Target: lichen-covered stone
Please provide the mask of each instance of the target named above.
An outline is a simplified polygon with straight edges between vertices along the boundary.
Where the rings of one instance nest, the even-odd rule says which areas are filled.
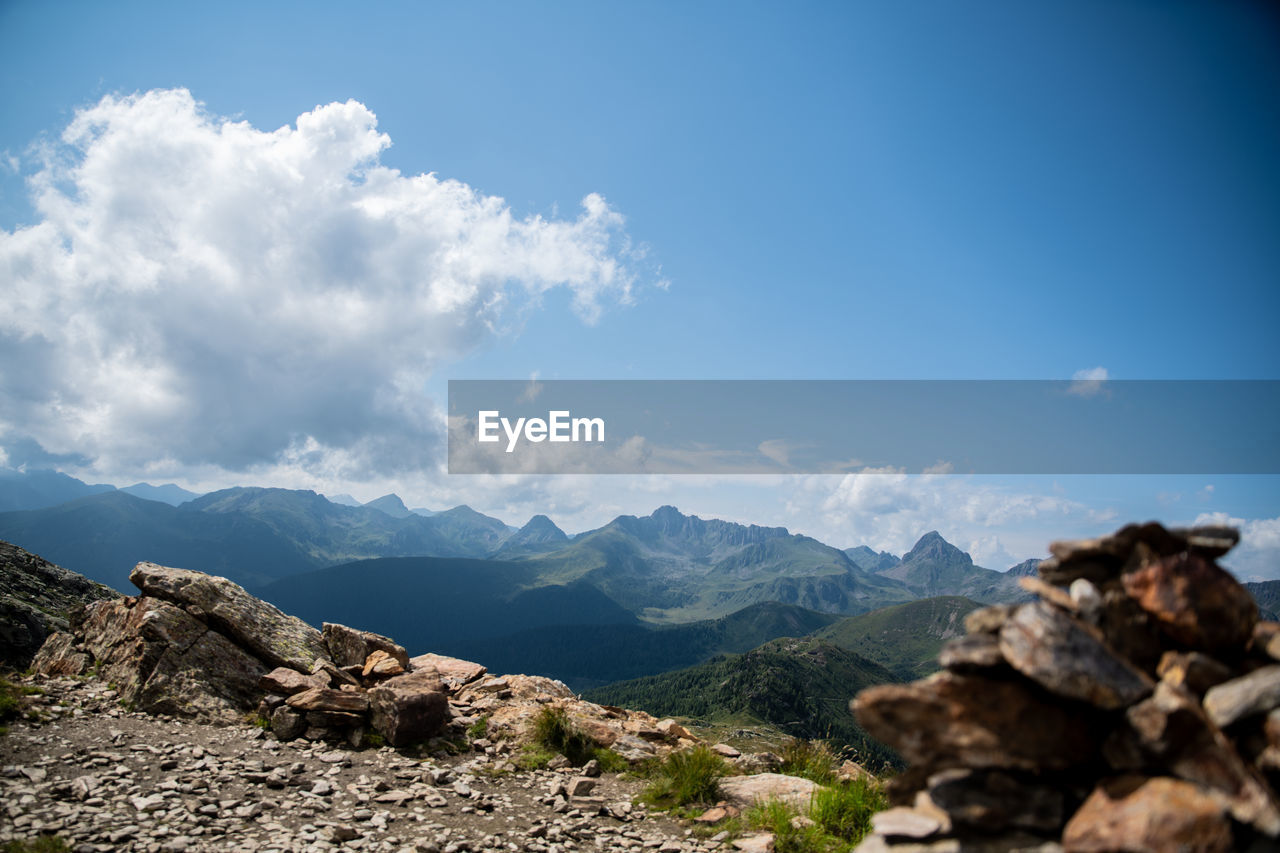
[[[253,596],[231,581],[199,572],[142,562],[130,574],[130,581],[145,593],[201,614],[202,620],[267,664],[308,671],[318,657],[327,657],[328,652],[320,632],[300,620]]]

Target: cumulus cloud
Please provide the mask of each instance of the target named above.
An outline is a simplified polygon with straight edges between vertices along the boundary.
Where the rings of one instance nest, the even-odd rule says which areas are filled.
[[[814,477],[812,489],[818,499],[806,507],[803,502],[794,508],[799,516],[812,511],[830,541],[863,544],[900,554],[911,547],[921,534],[936,528],[953,543],[970,551],[977,564],[1001,570],[1026,557],[1043,555],[1046,544],[1043,530],[1076,531],[1112,522],[1112,515],[1058,495],[1025,491],[953,475],[910,475],[898,469],[870,469],[843,477],[832,486],[829,478]],[[1027,533],[1018,537],[1019,528]]]
[[[86,453],[100,470],[121,472],[169,469],[247,471],[269,464],[362,479],[383,472],[430,469],[442,465],[443,418],[424,395],[424,381],[440,365],[519,325],[521,313],[549,288],[567,287],[579,317],[593,323],[605,307],[630,302],[641,254],[628,243],[622,216],[597,195],[588,195],[575,219],[517,218],[503,200],[433,174],[405,175],[378,162],[390,141],[369,109],[356,101],[320,106],[273,132],[209,114],[186,90],[166,90],[106,99],[78,112],[59,139],[46,146],[31,186],[38,218],[33,226],[0,232],[0,366],[0,436],[35,439],[50,454]]]
[[[1245,581],[1256,581],[1280,579],[1280,518],[1248,519],[1231,516],[1223,512],[1212,512],[1199,514],[1194,520],[1193,525],[1215,525],[1235,527],[1240,530],[1241,542],[1221,561]]]

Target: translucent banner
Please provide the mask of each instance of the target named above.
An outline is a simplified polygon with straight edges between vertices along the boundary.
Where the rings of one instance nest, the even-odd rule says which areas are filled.
[[[1181,381],[727,380],[450,380],[449,385],[449,473],[702,474],[776,474],[865,472],[1016,474],[1280,474],[1280,380]]]

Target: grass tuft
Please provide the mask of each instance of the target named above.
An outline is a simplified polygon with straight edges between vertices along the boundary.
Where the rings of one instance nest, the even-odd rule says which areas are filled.
[[[720,798],[719,780],[728,773],[728,767],[721,758],[703,744],[690,749],[673,752],[653,769],[651,781],[641,798],[659,808],[670,809],[694,805],[712,805]]]
[[[594,757],[597,745],[590,737],[574,726],[564,708],[547,705],[542,707],[534,721],[534,742],[546,749],[565,756],[574,766],[580,766]]]
[[[871,815],[888,807],[887,796],[879,783],[866,777],[860,777],[852,781],[838,786],[820,789],[815,793],[810,811],[810,818],[827,833],[854,844],[858,842],[871,831]]]
[[[835,782],[838,760],[824,741],[793,739],[782,746],[780,756],[782,760],[780,772],[789,775],[806,778],[820,785],[829,785]]]
[[[481,716],[467,728],[467,735],[473,739],[487,738],[490,717],[487,713]]]

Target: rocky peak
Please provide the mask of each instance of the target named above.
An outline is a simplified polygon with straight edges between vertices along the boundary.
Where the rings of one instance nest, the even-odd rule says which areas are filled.
[[[928,561],[948,566],[972,565],[972,560],[969,555],[950,543],[936,531],[930,531],[922,536],[908,553],[902,557],[902,563],[914,563]]]
[[[534,543],[567,542],[569,537],[547,516],[542,514],[536,514],[513,536],[513,541],[532,544]]]
[[[1021,562],[1013,566],[1006,570],[1005,574],[1014,577],[1032,577],[1037,575],[1039,565],[1042,561],[1038,558],[1032,558]]]
[[[389,493],[365,504],[366,507],[378,510],[394,518],[406,518],[412,514],[399,496],[393,493]]]

